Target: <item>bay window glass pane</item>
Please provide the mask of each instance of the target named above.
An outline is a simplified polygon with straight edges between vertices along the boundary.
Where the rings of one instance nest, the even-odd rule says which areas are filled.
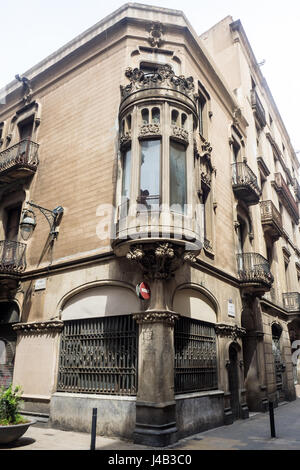
[[[145,205],[147,209],[158,210],[160,201],[160,166],[161,144],[160,140],[145,140],[141,142],[141,158],[140,181],[140,192],[139,203]]]
[[[124,218],[127,214],[128,207],[128,203],[130,196],[131,173],[131,149],[129,149],[124,152],[123,156],[122,181],[122,190],[121,197],[120,216]]]
[[[123,155],[123,164],[122,185],[122,199],[126,197],[127,198],[129,199],[130,194],[130,190],[131,170],[131,149],[128,149]]]
[[[170,145],[170,203],[171,207],[176,205],[176,209],[184,212],[184,207],[186,203],[186,150],[184,145],[171,140]]]

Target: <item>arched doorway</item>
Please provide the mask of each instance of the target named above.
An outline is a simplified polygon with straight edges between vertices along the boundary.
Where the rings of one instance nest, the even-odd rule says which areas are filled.
[[[19,321],[19,310],[17,305],[13,302],[0,302],[0,387],[4,387],[6,388],[12,383],[13,379],[14,364],[16,347],[17,335],[12,326]]]
[[[238,353],[238,346],[234,343],[232,343],[229,348],[229,353],[228,374],[228,378],[230,397],[230,402],[233,419],[235,420],[240,418],[240,407],[239,384],[239,376]]]

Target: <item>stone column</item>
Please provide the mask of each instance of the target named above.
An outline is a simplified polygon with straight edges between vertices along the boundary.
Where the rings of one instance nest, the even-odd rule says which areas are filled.
[[[174,390],[174,323],[179,315],[171,311],[168,306],[169,302],[166,285],[173,272],[193,256],[185,252],[184,247],[168,243],[147,243],[133,246],[127,254],[127,259],[138,262],[145,278],[149,281],[151,292],[149,306],[146,311],[134,314],[134,318],[139,324],[139,355],[138,388],[136,407],[136,425],[133,442],[146,445],[163,447],[177,441],[176,414],[176,408]]]
[[[148,310],[145,312],[141,312],[134,315],[134,317],[139,324],[139,360],[138,383],[138,390],[136,406],[136,426],[134,436],[134,442],[151,446],[166,446],[176,441],[176,409],[174,391],[174,325],[177,315],[173,312],[165,310]]]

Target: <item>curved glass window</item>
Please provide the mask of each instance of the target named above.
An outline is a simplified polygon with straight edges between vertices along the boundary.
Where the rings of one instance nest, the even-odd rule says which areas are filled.
[[[121,195],[120,216],[121,218],[126,217],[128,212],[128,207],[130,196],[131,174],[131,148],[130,148],[123,152],[122,161],[122,191]]]
[[[138,200],[140,204],[144,205],[146,209],[158,210],[160,202],[160,172],[161,162],[160,164],[161,156],[161,141],[156,139],[157,140],[145,140],[141,142],[141,156],[140,179],[140,194]]]
[[[171,140],[170,143],[170,203],[171,209],[177,212],[184,212],[187,197],[186,180],[186,150],[184,145],[175,141]]]

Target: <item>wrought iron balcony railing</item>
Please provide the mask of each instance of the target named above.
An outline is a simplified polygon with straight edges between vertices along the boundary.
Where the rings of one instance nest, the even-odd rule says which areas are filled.
[[[232,182],[233,190],[237,198],[242,200],[249,205],[253,205],[258,203],[261,195],[261,191],[258,184],[257,177],[250,168],[245,162],[238,162],[233,164],[232,165]]]
[[[265,112],[264,108],[261,102],[255,89],[251,89],[251,103],[252,109],[253,109],[257,120],[260,126],[263,127],[266,125],[266,121]]]
[[[8,240],[2,240],[0,243],[0,274],[16,274],[20,273],[25,270],[26,266],[26,260],[25,256],[26,248],[26,244],[14,241]]]
[[[283,305],[285,309],[289,312],[300,312],[300,293],[296,292],[290,292],[286,293],[283,293]]]
[[[8,148],[0,153],[0,181],[10,181],[12,178],[21,177],[32,174],[35,172],[39,162],[38,157],[38,144],[27,139],[24,139],[18,143]]]
[[[299,209],[297,203],[294,198],[292,194],[281,173],[274,173],[274,181],[272,181],[272,184],[282,201],[282,202],[296,224],[298,224],[299,220]]]
[[[265,232],[269,232],[274,241],[278,240],[282,236],[283,232],[282,218],[280,213],[275,206],[271,200],[270,200],[260,202],[261,216],[261,221]]]
[[[261,255],[257,253],[242,253],[237,255],[238,274],[239,278],[243,283],[248,284],[256,284],[259,286],[264,286],[270,288],[274,280],[273,276],[270,270],[270,266],[268,260]]]

